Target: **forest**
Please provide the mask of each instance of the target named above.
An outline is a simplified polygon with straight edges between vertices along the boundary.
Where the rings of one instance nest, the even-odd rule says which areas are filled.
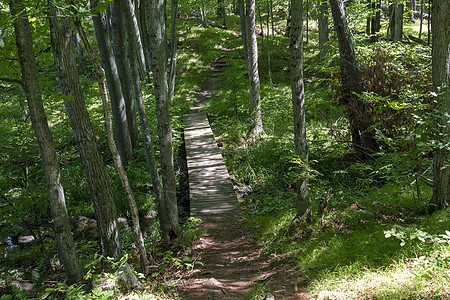
[[[327,0],[1,0],[0,11],[0,299],[450,299],[450,1],[446,0]],[[209,240],[208,222],[190,212],[190,188],[185,138],[185,115],[200,111],[206,113],[239,203],[239,216],[214,224],[232,236],[236,227],[243,235],[208,250],[198,248]],[[223,267],[208,251],[243,262],[225,281],[218,277]],[[194,284],[205,273],[204,289]]]

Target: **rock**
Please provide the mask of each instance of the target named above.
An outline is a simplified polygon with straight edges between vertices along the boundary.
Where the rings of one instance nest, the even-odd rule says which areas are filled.
[[[211,278],[207,280],[203,283],[204,286],[211,287],[215,287],[222,288],[223,284],[216,279],[215,278]]]
[[[97,222],[95,219],[91,219],[84,216],[79,216],[75,221],[72,227],[72,231],[75,236],[78,237],[83,237],[87,239],[97,239]]]
[[[273,296],[271,293],[267,293],[265,297],[264,296],[264,300],[275,300],[274,294]]]

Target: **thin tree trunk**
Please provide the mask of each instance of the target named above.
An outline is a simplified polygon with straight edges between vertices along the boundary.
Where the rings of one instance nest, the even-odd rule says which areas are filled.
[[[62,93],[66,98],[64,102],[80,155],[93,201],[103,256],[108,257],[117,258],[121,256],[122,252],[115,205],[113,195],[111,191],[101,155],[99,150],[94,132],[85,103],[84,97],[79,79],[74,53],[73,43],[71,42],[72,32],[72,28],[71,19],[64,17],[58,17],[65,14],[53,6],[51,0],[48,0],[49,8],[48,12],[50,24],[51,41],[56,68]]]
[[[429,14],[427,25],[428,34],[427,35],[427,42],[429,46],[431,43],[431,29],[432,15],[431,11],[433,10],[432,5],[432,0],[428,0]]]
[[[246,18],[245,1],[246,0],[238,0],[239,6],[240,26],[241,30],[242,42],[243,40],[244,57],[247,64],[249,60],[248,57],[248,43]]]
[[[149,262],[147,258],[147,254],[143,237],[142,232],[140,228],[138,210],[128,178],[123,166],[116,146],[114,141],[112,120],[107,95],[107,91],[103,74],[103,71],[99,62],[98,62],[81,25],[80,19],[74,16],[74,22],[80,34],[96,73],[103,105],[108,144],[111,151],[115,166],[118,173],[130,207],[131,217],[132,215],[133,230],[137,246],[139,252],[142,269],[144,274],[150,274],[149,266]],[[135,64],[136,72],[137,70],[137,60]]]
[[[306,0],[306,42],[308,45],[309,41],[309,4],[308,0]]]
[[[270,33],[270,13],[269,9],[270,5],[268,0],[268,8],[266,21],[267,35],[266,39],[267,43],[267,52],[268,70],[269,81],[272,85],[271,67],[270,45],[270,37],[269,39]]]
[[[432,17],[433,15],[432,26],[433,41],[432,48],[432,73],[433,89],[437,95],[433,102],[435,121],[435,138],[443,146],[436,146],[433,152],[433,195],[430,204],[430,210],[442,209],[450,207],[450,151],[449,147],[450,141],[450,30],[450,18],[448,14],[450,10],[450,3],[446,0],[433,0]]]
[[[255,0],[246,0],[246,20],[247,26],[248,58],[248,67],[250,91],[250,113],[252,124],[248,135],[250,140],[258,140],[264,133],[261,110],[260,97],[260,84],[258,66],[258,55],[255,20]]]
[[[100,12],[92,17],[95,33],[105,75],[107,83],[112,110],[115,131],[115,135],[118,149],[121,159],[124,164],[133,157],[133,153],[130,135],[126,115],[126,114],[122,112],[126,111],[124,98],[122,93],[122,89],[118,73],[117,66],[111,46],[112,43],[107,28],[106,14],[104,12]],[[98,2],[97,0],[91,0],[91,6],[94,10]]]
[[[48,125],[42,99],[35,56],[33,49],[33,44],[29,21],[27,17],[23,16],[17,18],[14,24],[15,34],[19,60],[21,66],[23,86],[26,94],[32,125],[38,142],[44,168],[46,186],[48,193],[55,234],[58,245],[58,250],[65,273],[67,283],[70,285],[82,281],[83,277],[83,272],[76,252],[76,248],[73,239],[65,202],[65,197],[63,187],[61,183],[61,177],[57,155],[51,134]],[[15,16],[24,10],[21,0],[11,0],[10,5],[11,15]]]
[[[158,214],[162,231],[163,242],[167,245],[173,245],[178,243],[181,233],[178,221],[178,214],[176,194],[176,183],[173,163],[172,132],[169,109],[166,64],[166,33],[164,9],[164,0],[150,0],[150,13],[149,17],[150,25],[150,40],[151,46],[153,78],[156,102],[157,122],[161,159],[163,190],[163,197],[158,206]]]
[[[116,60],[117,67],[120,81],[125,102],[125,110],[128,127],[130,134],[131,143],[134,149],[138,147],[138,133],[136,109],[132,79],[128,55],[125,16],[125,10],[126,10],[124,0],[117,0],[111,4],[111,30],[112,34],[114,55]]]
[[[420,17],[420,24],[419,35],[419,39],[421,39],[423,26],[424,7],[424,0],[421,0]]]
[[[134,48],[130,48],[128,52],[131,57],[131,51],[135,55],[138,63],[139,69],[139,73],[141,77],[144,77],[147,70],[145,59],[144,48],[142,40],[142,37],[138,23],[138,20],[136,14],[136,9],[135,5],[134,0],[125,0],[124,7],[125,21],[127,25],[128,31],[128,35],[129,39],[128,43],[132,43],[136,46]]]
[[[297,206],[298,210],[296,218],[308,223],[312,222],[312,216],[311,201],[308,192],[308,180],[306,176],[307,172],[308,151],[307,146],[305,112],[305,100],[303,74],[303,5],[302,0],[291,0],[291,29],[290,52],[290,63],[291,81],[294,127],[294,138],[295,150],[300,159],[299,166],[300,178],[297,183],[296,187],[297,197]]]
[[[169,103],[173,102],[174,91],[175,85],[176,72],[177,54],[177,45],[178,41],[177,34],[177,26],[178,4],[178,0],[171,0],[171,39],[170,46],[171,44],[170,59],[169,79],[168,90],[168,95]]]
[[[319,50],[320,62],[322,65],[326,62],[329,55],[329,51],[328,46],[329,40],[328,17],[328,5],[326,0],[321,0],[318,11],[318,20],[319,42]]]
[[[148,32],[146,19],[147,9],[148,4],[146,0],[140,0],[139,13],[140,28],[142,35],[141,34],[144,51],[145,57],[146,69],[149,70],[151,69],[150,55],[149,34]]]

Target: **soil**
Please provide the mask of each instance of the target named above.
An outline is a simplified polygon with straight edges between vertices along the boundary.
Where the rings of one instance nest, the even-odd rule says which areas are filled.
[[[178,285],[181,299],[247,299],[256,293],[260,299],[309,299],[310,295],[306,290],[306,281],[298,272],[294,271],[292,266],[276,264],[265,256],[256,242],[252,237],[252,229],[246,224],[241,215],[229,213],[212,215],[201,218],[200,228],[207,233],[192,245],[192,256],[195,261],[193,270],[189,271]],[[212,62],[211,71],[212,75],[205,83],[202,89],[198,91],[197,103],[201,106],[213,93],[212,88],[218,81],[216,74],[222,72],[226,67],[224,60],[225,56],[221,56]],[[192,110],[201,110],[198,105]]]
[[[291,270],[292,266],[276,264],[270,261],[261,251],[259,246],[251,236],[252,231],[240,216],[233,214],[226,214],[222,215],[213,215],[202,218],[201,228],[208,233],[193,244],[192,255],[195,260],[194,269],[188,273],[179,286],[181,299],[247,299],[252,291],[259,289],[262,294],[259,299],[270,299],[270,293],[276,299],[310,299],[309,294],[305,289],[305,280],[298,272]]]

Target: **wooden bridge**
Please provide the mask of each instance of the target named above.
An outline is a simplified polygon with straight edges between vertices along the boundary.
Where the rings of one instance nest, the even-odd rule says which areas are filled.
[[[205,113],[200,112],[184,115],[186,151],[189,180],[191,216],[198,217],[211,214],[221,214],[229,212],[240,213],[239,205],[226,167],[221,154],[215,141],[214,136]]]

